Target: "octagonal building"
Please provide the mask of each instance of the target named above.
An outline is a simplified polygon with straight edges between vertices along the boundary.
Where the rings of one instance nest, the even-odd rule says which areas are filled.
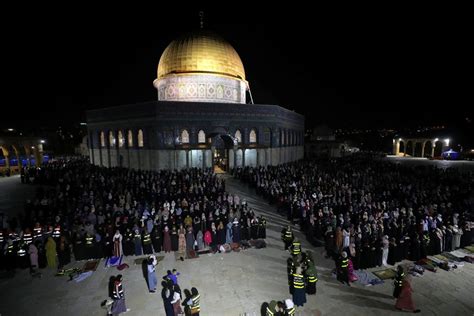
[[[161,56],[153,85],[157,89],[158,101],[117,106],[87,111],[87,121],[91,163],[97,165],[111,167],[119,166],[145,170],[196,168],[213,168],[217,172],[227,171],[231,168],[242,166],[258,166],[275,165],[301,159],[304,153],[304,116],[277,105],[247,104],[247,95],[250,95],[249,84],[246,80],[244,66],[237,52],[229,43],[213,32],[201,29],[183,36],[170,43]]]

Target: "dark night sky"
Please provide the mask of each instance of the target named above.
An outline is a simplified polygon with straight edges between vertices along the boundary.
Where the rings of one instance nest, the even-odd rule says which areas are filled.
[[[472,50],[472,36],[469,32],[469,18],[460,16],[466,11],[461,8],[454,12],[441,8],[429,12],[430,8],[361,7],[327,8],[313,8],[306,7],[257,10],[254,3],[235,13],[227,6],[219,10],[204,7],[206,27],[218,33],[232,44],[242,59],[256,103],[276,103],[306,115],[309,126],[318,123],[326,123],[334,127],[396,127],[433,124],[467,125],[466,117],[473,119],[472,110],[466,110],[466,106],[473,105],[472,96],[466,96],[472,88],[471,70]],[[0,125],[54,125],[83,121],[85,110],[106,106],[156,100],[156,92],[152,84],[160,56],[166,46],[176,37],[199,26],[198,8],[193,9],[140,6],[127,6],[102,8],[90,7],[23,9],[14,22],[3,21],[4,36],[2,42],[4,61],[4,98]],[[13,113],[21,119],[10,119]]]

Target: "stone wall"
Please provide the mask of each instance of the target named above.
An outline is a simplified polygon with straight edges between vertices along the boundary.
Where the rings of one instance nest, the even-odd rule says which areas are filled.
[[[106,167],[117,167],[122,160],[122,166],[135,169],[148,170],[174,169],[212,167],[212,151],[204,149],[186,150],[162,150],[140,149],[113,149],[104,148],[100,149],[93,149],[93,156],[93,164]],[[230,168],[241,167],[244,160],[246,166],[259,166],[276,165],[298,160],[304,157],[304,146],[290,146],[292,147],[272,148],[259,148],[245,149],[245,159],[243,156],[243,149],[234,150],[230,149],[228,154],[229,160],[229,164]]]

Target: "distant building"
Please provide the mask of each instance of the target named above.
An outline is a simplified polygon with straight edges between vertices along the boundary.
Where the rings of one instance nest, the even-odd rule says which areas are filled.
[[[6,174],[8,171],[10,174],[19,173],[21,166],[40,166],[46,157],[43,154],[43,146],[44,140],[38,137],[29,137],[17,135],[11,135],[2,136],[3,132],[0,136],[0,174]]]
[[[310,141],[334,141],[336,140],[336,136],[334,130],[330,128],[326,125],[321,125],[314,128],[313,127],[312,133],[310,136]]]
[[[450,149],[450,138],[437,136],[439,137],[399,137],[393,139],[393,155],[407,157],[425,157],[430,158],[437,157],[441,157],[442,153]]]
[[[305,157],[309,158],[320,157],[340,157],[354,153],[359,151],[359,148],[354,147],[350,146],[349,142],[343,141],[336,141],[336,136],[334,130],[325,125],[321,125],[314,128],[310,136],[309,137],[309,141],[305,142]]]

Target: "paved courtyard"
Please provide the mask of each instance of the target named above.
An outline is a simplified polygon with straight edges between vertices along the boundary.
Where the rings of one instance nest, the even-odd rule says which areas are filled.
[[[181,272],[179,280],[182,289],[197,288],[201,294],[201,315],[259,315],[260,307],[263,302],[273,300],[281,300],[289,297],[286,270],[286,260],[289,254],[281,249],[280,230],[287,221],[277,215],[274,209],[254,194],[253,190],[226,175],[221,176],[226,177],[228,191],[239,194],[259,213],[263,213],[268,220],[267,241],[267,249],[250,249],[237,253],[204,255],[196,259],[182,261],[176,261],[174,254],[167,254],[157,267],[157,275],[159,279],[166,274],[166,270],[176,268]],[[160,293],[149,294],[140,265],[134,265],[134,257],[128,257],[123,261],[131,265],[129,269],[119,271],[115,268],[105,268],[103,259],[91,277],[79,283],[68,282],[66,277],[55,277],[53,270],[44,269],[42,279],[32,279],[27,270],[17,270],[16,276],[11,279],[0,279],[0,315],[105,315],[105,311],[100,308],[100,302],[107,297],[109,277],[120,273],[124,275],[124,287],[127,306],[132,310],[125,315],[165,315]],[[366,287],[356,283],[351,287],[341,285],[331,275],[331,270],[334,266],[333,262],[323,258],[323,248],[311,248],[314,250],[319,279],[316,296],[307,296],[308,302],[303,308],[298,308],[298,315],[404,315],[394,309],[394,300],[391,295],[393,289],[391,280],[376,286]],[[414,297],[415,304],[422,310],[421,315],[474,315],[474,264],[467,265],[451,272],[440,270],[436,273],[426,272],[424,276],[413,279]],[[2,192],[0,196],[0,206],[19,202],[10,200],[10,196]],[[82,267],[85,261],[72,263],[71,267]],[[300,237],[304,250],[310,246]],[[32,194],[33,190],[26,189],[22,191],[25,195]],[[0,186],[2,191],[7,189],[3,182]],[[8,182],[8,186],[18,186],[13,182]]]
[[[4,213],[11,217],[16,216],[19,212],[23,212],[24,207],[26,199],[34,197],[36,187],[31,185],[22,184],[19,175],[8,177],[0,177],[0,213]]]

